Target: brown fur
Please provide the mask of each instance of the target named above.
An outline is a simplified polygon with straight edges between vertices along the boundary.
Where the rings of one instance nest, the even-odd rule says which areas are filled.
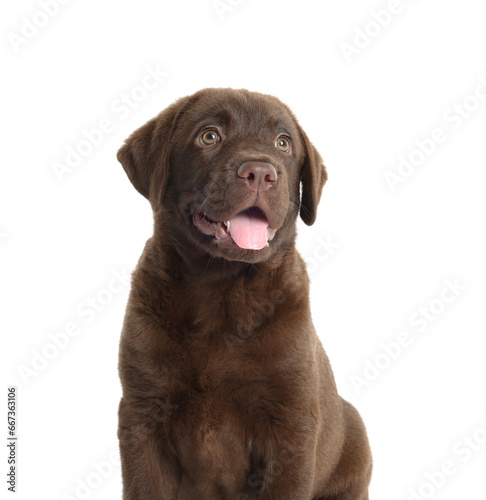
[[[267,500],[366,500],[372,464],[365,428],[356,410],[338,396],[331,368],[311,321],[306,268],[294,245],[298,213],[307,225],[314,223],[318,203],[327,175],[321,158],[288,108],[274,97],[242,90],[206,89],[177,101],[130,136],[117,155],[135,188],[151,202],[155,220],[153,237],[148,241],[133,276],[131,292],[121,338],[119,367],[123,390],[119,413],[119,432],[125,500]],[[200,233],[193,223],[193,212],[200,209],[213,221],[224,221],[254,204],[261,209],[276,232],[268,247],[261,250],[243,250],[234,244],[221,244],[213,236]],[[237,174],[238,167],[248,160],[271,163],[279,177],[274,187],[261,192],[251,191]],[[207,125],[220,128],[222,141],[207,147],[198,140]],[[291,138],[291,152],[281,152],[274,144],[282,130]]]

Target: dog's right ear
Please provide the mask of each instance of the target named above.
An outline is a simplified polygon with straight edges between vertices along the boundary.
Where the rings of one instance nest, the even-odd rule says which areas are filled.
[[[132,133],[117,153],[117,159],[122,165],[130,180],[139,193],[148,199],[154,211],[162,199],[168,176],[169,168],[170,149],[172,133],[179,113],[185,103],[184,98],[169,106],[156,117],[150,120],[144,125]]]

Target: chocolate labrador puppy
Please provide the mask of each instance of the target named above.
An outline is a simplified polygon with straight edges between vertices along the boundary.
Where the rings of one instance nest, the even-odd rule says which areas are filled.
[[[154,230],[135,270],[121,338],[119,367],[123,390],[119,413],[119,432],[125,500],[318,500],[366,500],[371,471],[371,456],[365,429],[358,412],[338,395],[330,365],[312,324],[308,294],[309,282],[304,262],[295,249],[296,221],[298,214],[308,226],[314,223],[319,199],[327,176],[323,161],[289,109],[274,97],[244,90],[206,89],[179,100],[133,133],[118,152],[118,158],[135,188],[150,201],[154,214]]]

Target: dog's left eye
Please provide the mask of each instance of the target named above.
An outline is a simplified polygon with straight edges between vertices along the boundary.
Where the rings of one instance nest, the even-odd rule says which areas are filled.
[[[277,149],[278,149],[283,152],[289,152],[290,148],[290,140],[286,137],[284,136],[280,136],[276,141],[275,145]]]
[[[219,134],[216,130],[211,129],[204,132],[201,136],[200,141],[205,145],[211,145],[216,143],[220,141],[222,139],[221,138]]]

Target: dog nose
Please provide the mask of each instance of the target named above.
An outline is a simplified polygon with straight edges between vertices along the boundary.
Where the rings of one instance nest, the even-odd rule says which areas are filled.
[[[242,164],[238,170],[238,176],[245,180],[246,185],[253,191],[260,191],[267,190],[275,184],[277,180],[277,173],[274,167],[269,163],[250,161]]]

